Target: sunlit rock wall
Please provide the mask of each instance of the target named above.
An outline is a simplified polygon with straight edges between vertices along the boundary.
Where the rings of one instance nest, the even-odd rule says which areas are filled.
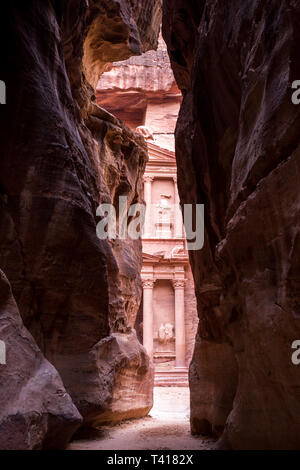
[[[101,74],[109,69],[114,61],[124,60],[133,55],[137,56],[149,50],[157,47],[158,41],[158,36],[157,32],[161,22],[161,0],[90,0],[87,20],[89,24],[87,35],[84,46],[84,68],[86,76],[93,87],[96,87],[98,81]]]
[[[97,85],[96,96],[98,104],[117,116],[121,119],[132,129],[136,129],[152,142],[161,147],[174,151],[174,134],[179,110],[182,98],[181,93],[177,86],[171,67],[166,45],[160,35],[157,51],[147,51],[142,56],[132,57],[127,60],[114,63],[110,71],[103,73]]]

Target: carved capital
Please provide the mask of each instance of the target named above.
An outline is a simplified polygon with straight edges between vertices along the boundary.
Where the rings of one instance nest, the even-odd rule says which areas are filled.
[[[150,182],[150,184],[153,180],[154,178],[155,177],[151,176],[146,175],[148,176],[144,176],[144,182]]]
[[[143,288],[150,288],[152,289],[154,285],[154,280],[150,279],[142,279]]]
[[[180,288],[184,288],[185,284],[185,280],[183,279],[179,279],[181,280],[175,280],[171,281],[173,282],[173,285],[174,289]]]

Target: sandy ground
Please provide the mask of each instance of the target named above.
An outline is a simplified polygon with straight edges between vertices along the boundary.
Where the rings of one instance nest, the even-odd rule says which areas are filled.
[[[214,449],[214,442],[212,439],[195,437],[190,434],[189,417],[189,389],[184,387],[156,387],[154,390],[154,406],[147,417],[142,419],[127,421],[115,426],[107,426],[95,433],[95,436],[74,441],[69,445],[68,449],[73,450],[176,450]]]

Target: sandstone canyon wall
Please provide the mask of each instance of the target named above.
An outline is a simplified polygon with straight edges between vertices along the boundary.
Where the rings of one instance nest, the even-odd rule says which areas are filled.
[[[205,203],[205,246],[200,252],[189,252],[195,281],[199,316],[199,325],[193,360],[190,369],[191,409],[191,426],[194,433],[212,433],[221,437],[219,445],[239,449],[291,449],[300,447],[300,431],[299,370],[291,361],[291,343],[300,337],[299,279],[300,233],[299,150],[300,108],[291,103],[291,83],[300,78],[299,43],[300,4],[294,0],[235,0],[228,2],[209,0],[164,0],[163,34],[167,44],[176,80],[184,95],[176,132],[176,144],[179,191],[182,203]]]
[[[174,151],[174,133],[182,97],[181,93],[178,88],[170,65],[170,61],[165,43],[160,34],[157,51],[151,50],[139,56],[134,56],[124,61],[115,62],[110,70],[102,75],[96,87],[96,96],[98,104],[120,118],[132,129],[136,129],[156,145]]]
[[[143,138],[133,133],[120,121],[95,104],[93,90],[82,73],[82,61],[88,81],[97,81],[105,63],[123,59],[156,47],[160,22],[160,3],[155,0],[138,1],[111,0],[87,2],[83,0],[30,2],[11,1],[5,4],[1,17],[1,78],[7,85],[7,104],[0,109],[1,127],[0,192],[0,266],[4,273],[1,278],[0,299],[0,324],[1,340],[7,339],[7,365],[0,364],[1,395],[0,418],[0,448],[63,448],[83,419],[84,425],[94,425],[146,414],[152,406],[153,371],[146,354],[130,325],[134,323],[141,296],[140,266],[142,261],[140,241],[110,243],[96,237],[96,208],[102,201],[117,204],[118,195],[127,195],[129,203],[141,201],[142,176],[147,158],[146,146]]]

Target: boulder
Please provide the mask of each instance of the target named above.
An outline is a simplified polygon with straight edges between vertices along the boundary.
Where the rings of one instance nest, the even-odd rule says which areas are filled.
[[[31,335],[24,326],[6,276],[0,270],[0,337],[5,346],[4,359],[0,365],[0,403],[0,450],[63,449],[83,420],[67,392],[57,371],[45,358]]]

